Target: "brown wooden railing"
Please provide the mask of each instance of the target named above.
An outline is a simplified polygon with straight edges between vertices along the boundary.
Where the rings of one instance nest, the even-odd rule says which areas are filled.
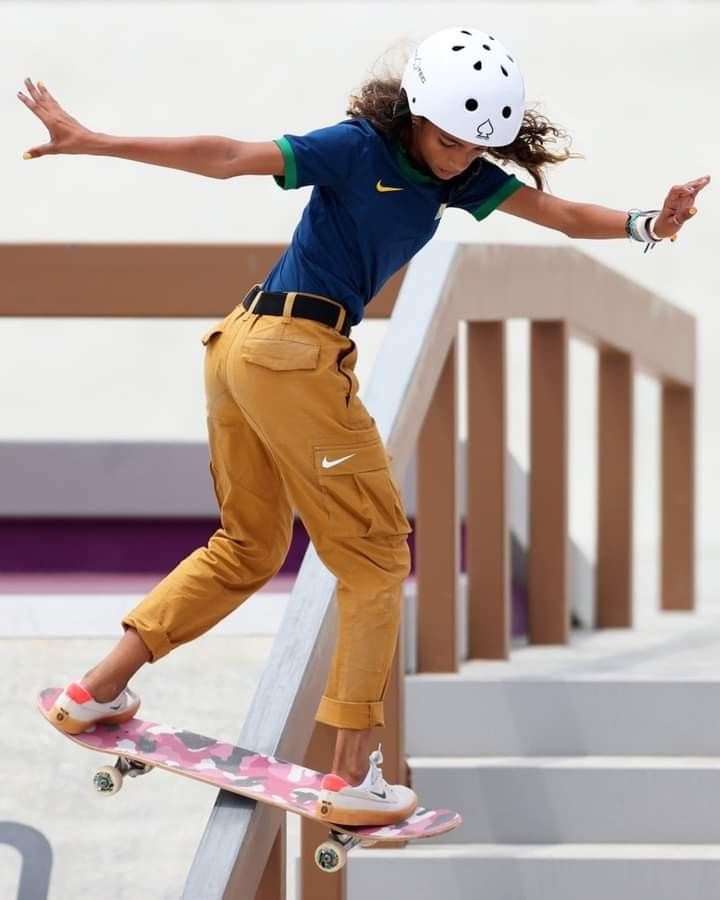
[[[568,567],[568,346],[571,335],[592,343],[599,352],[598,445],[598,531],[596,594],[598,627],[632,627],[633,374],[646,371],[662,384],[661,547],[661,610],[694,609],[694,451],[695,321],[691,316],[587,256],[569,248],[471,245],[458,248],[434,312],[432,336],[423,345],[390,450],[405,465],[414,449],[417,453],[416,544],[419,672],[456,672],[459,664],[456,621],[460,539],[456,466],[458,450],[456,412],[458,324],[467,322],[468,471],[466,490],[466,536],[469,648],[472,659],[506,659],[510,651],[510,601],[505,322],[514,317],[530,320],[530,468],[528,549],[529,641],[535,644],[566,644],[571,630]],[[282,246],[190,245],[51,245],[0,245],[0,316],[220,317],[242,298],[249,286],[261,281],[282,250]],[[392,779],[407,777],[403,743],[403,658],[400,646],[387,699],[389,727],[382,730],[387,776]],[[302,900],[343,900],[345,875],[327,876],[313,868],[311,850],[324,836],[324,830],[303,820]],[[282,827],[256,895],[264,900],[284,896]],[[307,749],[306,764],[328,768],[334,733],[318,725]],[[395,276],[367,309],[370,317],[391,316],[404,272]]]

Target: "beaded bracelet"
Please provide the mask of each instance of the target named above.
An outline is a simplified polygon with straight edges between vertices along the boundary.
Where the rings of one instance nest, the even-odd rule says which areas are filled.
[[[661,210],[644,210],[634,209],[629,211],[625,226],[625,230],[629,239],[645,243],[644,253],[653,248],[661,239],[655,234],[653,226]]]

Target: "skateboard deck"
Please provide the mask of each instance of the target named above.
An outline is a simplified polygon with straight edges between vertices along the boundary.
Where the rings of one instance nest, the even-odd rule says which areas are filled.
[[[91,726],[88,731],[75,735],[58,730],[67,738],[84,747],[118,757],[117,777],[109,765],[95,773],[95,786],[102,793],[113,793],[119,789],[124,774],[137,775],[150,770],[146,767],[158,767],[300,815],[327,825],[331,833],[331,844],[348,848],[358,843],[399,842],[436,836],[456,828],[462,820],[459,814],[451,810],[418,808],[409,818],[397,824],[384,826],[353,826],[337,825],[318,815],[316,809],[323,774],[303,766],[288,762],[171,725],[134,718],[121,724]],[[50,724],[54,724],[48,715],[62,689],[52,686],[40,692],[37,699],[41,711]],[[332,871],[344,864],[344,852],[339,853],[339,865],[332,866],[332,847],[322,845],[316,853],[316,861],[321,868]],[[325,865],[321,864],[318,855],[325,848]]]

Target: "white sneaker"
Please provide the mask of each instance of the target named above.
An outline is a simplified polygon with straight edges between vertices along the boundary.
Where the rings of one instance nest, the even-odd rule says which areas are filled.
[[[370,766],[368,774],[362,785],[354,787],[338,775],[328,774],[323,778],[322,787],[318,800],[317,812],[320,817],[331,823],[354,826],[387,825],[396,824],[411,815],[417,806],[418,799],[414,791],[404,785],[389,785],[385,780],[380,767],[383,760],[381,749],[379,748],[369,756]]]
[[[141,704],[140,698],[129,688],[125,688],[117,698],[105,703],[95,701],[91,694],[80,683],[71,683],[59,696],[47,716],[57,728],[69,734],[79,734],[95,724],[117,724],[133,718]]]

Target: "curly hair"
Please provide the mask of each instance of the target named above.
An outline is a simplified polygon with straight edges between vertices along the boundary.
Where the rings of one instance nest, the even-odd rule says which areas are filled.
[[[570,152],[571,139],[567,132],[533,110],[526,109],[520,131],[512,144],[504,147],[491,147],[486,149],[484,155],[492,157],[505,165],[508,161],[529,172],[539,190],[543,190],[546,184],[544,167],[564,161],[570,158],[581,158],[581,154]],[[410,141],[411,117],[406,95],[399,77],[390,75],[383,77],[373,77],[366,81],[359,90],[350,96],[346,114],[351,117],[365,117],[378,130],[407,147]],[[567,141],[566,147],[559,152],[552,152],[547,145]]]

